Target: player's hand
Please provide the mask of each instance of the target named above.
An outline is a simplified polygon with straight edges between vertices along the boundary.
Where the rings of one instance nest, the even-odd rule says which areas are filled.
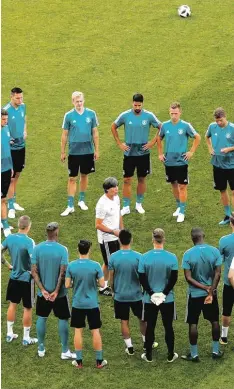
[[[225,147],[227,148],[223,148],[220,150],[221,152],[226,154],[227,153],[231,151],[229,147]]]
[[[25,129],[24,134],[23,138],[24,137],[25,140],[27,137],[27,131]]]
[[[184,156],[184,160],[187,161],[191,159],[194,153],[190,151],[189,151],[185,153]]]
[[[63,162],[64,163],[66,159],[66,154],[67,153],[63,152],[61,154],[61,162]]]
[[[213,147],[209,148],[209,151],[210,155],[215,155],[215,152],[213,148],[211,148]]]
[[[150,149],[154,146],[155,142],[150,142],[146,143],[146,144],[142,146],[142,150],[146,151]]]
[[[206,298],[204,302],[204,304],[212,304],[213,300],[213,296],[209,294]]]
[[[53,302],[54,300],[55,302],[56,297],[57,299],[58,293],[59,292],[54,291],[54,292],[50,294],[49,299],[49,300]]]
[[[130,149],[130,147],[125,144],[127,143],[120,143],[119,146],[120,149],[125,152],[125,151],[129,151]]]
[[[167,159],[166,158],[164,154],[160,154],[158,157],[161,162],[163,162]]]
[[[113,235],[116,235],[114,236],[119,237],[120,230],[116,229],[114,230],[113,231]]]
[[[49,300],[50,295],[49,292],[44,289],[41,291],[43,296],[45,299],[45,300]]]
[[[94,161],[97,161],[99,158],[99,152],[95,151],[94,154]]]
[[[10,266],[9,264],[8,269],[10,272],[13,268],[13,266],[11,265]]]

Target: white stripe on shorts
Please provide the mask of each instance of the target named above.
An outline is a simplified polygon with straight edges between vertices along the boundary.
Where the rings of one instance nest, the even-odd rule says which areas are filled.
[[[31,301],[32,307],[34,306],[35,302],[35,283],[33,277],[31,280]]]
[[[109,262],[110,256],[111,255],[110,252],[108,242],[104,242],[104,245],[107,257],[108,262]]]
[[[187,296],[186,306],[185,315],[185,322],[187,322],[188,314],[188,307],[189,297],[189,293]]]

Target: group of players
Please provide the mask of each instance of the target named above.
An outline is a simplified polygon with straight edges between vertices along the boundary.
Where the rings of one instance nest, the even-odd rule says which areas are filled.
[[[97,279],[100,287],[99,293],[105,296],[114,296],[115,316],[121,320],[121,327],[126,346],[126,352],[131,356],[134,352],[128,324],[130,307],[139,320],[145,351],[141,357],[148,362],[152,361],[152,349],[158,346],[153,337],[159,309],[161,311],[165,332],[165,338],[168,348],[168,362],[172,362],[179,357],[174,351],[174,333],[172,323],[175,315],[173,290],[178,274],[178,263],[175,255],[167,252],[163,248],[165,237],[164,231],[157,229],[153,232],[154,249],[143,256],[131,250],[131,233],[124,229],[122,216],[130,213],[131,186],[135,168],[138,180],[136,204],[136,211],[141,214],[145,212],[142,205],[146,186],[146,177],[150,172],[150,150],[156,143],[160,159],[165,165],[167,183],[171,183],[177,207],[173,215],[179,223],[184,221],[187,197],[188,163],[200,143],[200,136],[190,124],[180,119],[181,108],[179,103],[172,103],[169,110],[171,120],[161,123],[153,113],[143,109],[143,95],[134,94],[132,109],[122,113],[112,125],[111,129],[118,146],[124,153],[123,168],[124,172],[123,205],[121,212],[117,179],[110,177],[104,181],[103,187],[105,192],[96,205],[96,226],[100,247],[104,262],[102,269],[99,264],[90,260],[91,241],[80,241],[78,245],[79,259],[68,264],[68,250],[58,243],[58,223],[50,223],[47,227],[48,240],[34,247],[34,243],[27,235],[32,224],[27,216],[19,218],[19,233],[12,234],[6,217],[15,218],[15,210],[23,210],[15,200],[17,182],[25,163],[26,111],[23,102],[23,90],[14,87],[11,92],[11,101],[1,110],[2,157],[1,182],[2,186],[1,203],[3,233],[6,237],[1,250],[9,249],[12,261],[12,269],[6,297],[10,302],[7,316],[7,341],[10,342],[18,336],[13,331],[17,305],[22,297],[24,308],[24,326],[23,345],[38,343],[38,355],[42,358],[45,354],[44,339],[47,319],[52,309],[59,320],[59,330],[62,346],[61,359],[74,358],[73,365],[82,368],[82,331],[87,317],[92,334],[98,369],[108,363],[103,359],[101,338],[99,330],[101,323],[98,305],[96,285]],[[186,278],[189,284],[188,321],[190,329],[190,353],[182,358],[198,362],[197,339],[197,323],[201,310],[212,325],[213,346],[212,357],[219,358],[223,355],[219,348],[219,314],[217,298],[215,292],[219,281],[221,260],[219,251],[204,243],[204,232],[200,229],[192,229],[194,248],[185,253],[183,263]],[[88,182],[88,174],[95,171],[95,162],[99,157],[99,144],[97,113],[84,107],[84,94],[76,91],[72,95],[73,109],[64,116],[61,146],[61,160],[65,162],[67,141],[69,142],[68,165],[69,174],[67,207],[61,216],[67,216],[75,210],[74,205],[77,177],[80,172],[80,186],[78,206],[84,211],[88,210],[85,199]],[[232,200],[234,205],[234,125],[227,121],[223,108],[217,108],[214,113],[215,122],[210,125],[206,134],[206,139],[212,159],[215,188],[220,190],[225,212],[224,218],[219,224],[230,224],[234,229],[234,222],[227,190],[228,182],[232,193]],[[221,251],[225,261],[225,273],[223,299],[223,326],[220,341],[227,344],[227,335],[234,298],[234,292],[228,278],[229,269],[231,281],[233,274],[231,261],[234,256],[234,233],[224,238],[225,244]],[[39,289],[36,311],[37,315],[37,339],[29,337],[32,320],[32,305],[31,274]],[[75,353],[71,353],[68,347],[68,319],[70,315],[66,289],[73,287],[73,297],[71,326],[75,328]],[[117,129],[124,124],[125,140],[121,142]],[[150,126],[159,128],[153,139],[149,140]],[[188,137],[194,138],[191,148],[188,152]],[[161,147],[164,140],[164,153]],[[144,292],[142,301],[142,287]]]

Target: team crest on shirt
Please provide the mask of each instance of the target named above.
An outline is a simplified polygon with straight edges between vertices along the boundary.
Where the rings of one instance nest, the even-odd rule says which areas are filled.
[[[227,133],[226,136],[227,139],[230,139],[231,138],[231,134],[229,133]]]
[[[178,132],[179,135],[182,135],[183,133],[183,129],[179,129]]]
[[[91,120],[88,116],[86,119],[86,123],[90,123],[91,121]]]
[[[142,123],[142,125],[147,125],[147,120],[143,120]]]

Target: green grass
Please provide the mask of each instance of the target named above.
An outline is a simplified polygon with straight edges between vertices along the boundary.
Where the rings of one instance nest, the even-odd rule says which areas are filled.
[[[233,32],[233,1],[201,0],[190,0],[192,17],[185,20],[178,18],[176,11],[179,2],[174,0],[140,0],[136,2],[124,0],[106,0],[98,2],[93,0],[22,1],[2,0],[2,99],[5,104],[9,99],[9,91],[14,86],[20,86],[24,91],[28,117],[27,165],[19,183],[18,192],[18,202],[23,205],[33,221],[31,236],[38,242],[44,239],[44,228],[47,222],[57,220],[61,225],[60,242],[69,247],[70,259],[75,259],[77,240],[85,236],[93,241],[93,259],[101,261],[94,226],[94,207],[102,192],[102,183],[105,176],[114,175],[121,180],[122,170],[122,156],[110,133],[110,125],[119,113],[130,106],[133,93],[139,91],[145,95],[145,108],[153,111],[162,121],[168,119],[168,107],[171,101],[178,100],[182,103],[184,119],[191,122],[202,136],[202,142],[190,165],[190,179],[187,215],[185,223],[178,226],[171,217],[174,207],[170,190],[165,182],[164,169],[158,160],[156,151],[152,149],[153,174],[148,180],[148,188],[145,203],[146,214],[142,216],[133,213],[125,218],[125,225],[134,232],[134,248],[142,252],[151,248],[151,230],[159,226],[165,229],[167,236],[167,249],[176,253],[180,262],[184,251],[191,246],[189,233],[192,226],[199,225],[205,229],[208,242],[216,246],[220,237],[229,232],[229,228],[219,228],[217,223],[223,216],[218,194],[212,190],[212,172],[204,139],[205,130],[212,119],[212,110],[221,105],[226,109],[229,119],[233,121],[233,60],[234,55]],[[221,388],[232,389],[234,377],[233,369],[234,357],[232,350],[234,326],[230,327],[230,339],[232,346],[227,346],[224,359],[218,362],[212,361],[209,354],[211,341],[209,324],[201,320],[199,334],[199,347],[202,363],[191,367],[179,360],[171,366],[166,363],[166,355],[161,320],[158,324],[156,336],[160,344],[152,365],[147,366],[140,360],[141,344],[136,321],[132,318],[132,334],[137,352],[131,359],[124,355],[124,347],[118,321],[113,319],[113,304],[111,300],[101,299],[104,352],[110,365],[103,371],[95,371],[94,366],[94,354],[91,347],[90,335],[87,330],[85,336],[84,368],[82,372],[74,370],[70,363],[60,361],[60,347],[57,332],[57,322],[53,316],[49,320],[46,344],[47,354],[43,360],[38,359],[35,346],[23,350],[19,339],[13,344],[4,343],[7,305],[4,298],[8,275],[5,268],[2,273],[2,388],[52,389],[95,388],[131,389],[136,388],[184,389]],[[91,175],[87,200],[90,209],[88,213],[78,211],[70,217],[61,219],[59,215],[66,205],[66,190],[67,168],[60,163],[60,130],[64,113],[71,108],[71,94],[75,89],[85,92],[87,106],[96,110],[100,123],[100,159],[97,164],[95,175]],[[187,327],[183,320],[186,301],[186,285],[181,271],[176,289],[176,301],[179,320],[175,323],[176,351],[180,354],[188,348]],[[21,334],[21,308],[19,308],[15,331]],[[72,345],[72,330],[70,336]]]

